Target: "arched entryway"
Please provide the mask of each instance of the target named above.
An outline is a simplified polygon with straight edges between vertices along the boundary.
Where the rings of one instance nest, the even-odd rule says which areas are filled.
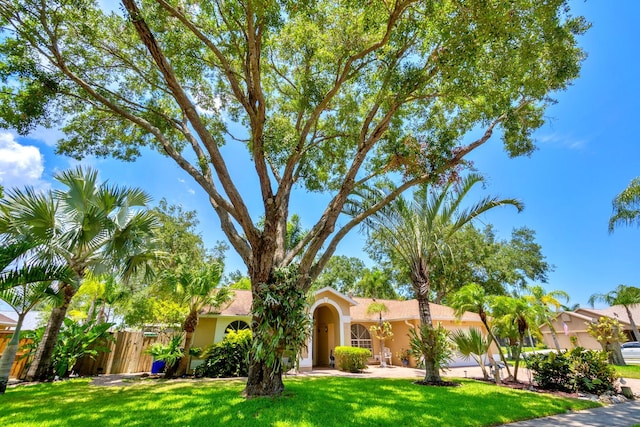
[[[321,304],[314,310],[313,317],[313,323],[314,327],[313,334],[312,352],[313,356],[313,367],[327,367],[330,365],[330,353],[334,350],[336,346],[340,345],[340,316],[336,308],[329,304]]]

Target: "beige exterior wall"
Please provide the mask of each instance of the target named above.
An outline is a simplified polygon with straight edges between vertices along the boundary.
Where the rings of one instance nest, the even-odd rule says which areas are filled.
[[[322,304],[323,301],[326,302],[332,301],[332,303],[338,305],[343,313],[347,315],[350,313],[350,306],[349,302],[344,300],[340,298],[336,298],[335,294],[334,294],[329,291],[324,291],[319,293],[316,297],[316,301],[318,301]]]
[[[556,319],[552,323],[554,327],[561,349],[567,349],[574,348],[570,340],[572,336],[577,337],[577,345],[586,349],[601,350],[602,348],[595,338],[591,337],[587,332],[587,325],[586,320],[573,316],[567,313],[563,313]],[[543,335],[543,342],[549,349],[554,349],[555,345],[550,331],[547,325],[541,328]],[[564,330],[563,321],[567,326],[568,334],[565,334]]]
[[[199,320],[198,325],[194,333],[193,344],[191,345],[198,347],[206,347],[210,345],[221,341],[224,337],[227,328],[229,324],[237,320],[241,320],[249,324],[251,320],[249,316],[225,316],[223,317],[201,317]]]
[[[385,341],[385,346],[390,349],[392,357],[392,365],[397,366],[402,366],[402,362],[398,356],[403,350],[410,349],[410,329],[419,327],[420,321],[418,319],[403,321],[390,321],[392,327],[393,337]],[[440,322],[448,331],[464,330],[468,330],[472,327],[478,328],[486,334],[484,326],[480,321],[476,322],[467,322],[461,323],[455,320],[444,320]],[[379,340],[372,335],[373,355],[368,364],[379,364],[380,349],[381,345]],[[378,322],[354,322],[365,326],[368,331],[370,327]],[[417,361],[411,356],[409,364],[410,367],[416,367]],[[496,344],[492,344],[491,349],[493,353],[497,352]]]
[[[204,348],[214,343],[215,332],[215,328],[217,323],[218,318],[204,317],[200,317],[198,323],[198,324],[194,332],[193,341],[192,345],[195,347],[199,347]]]

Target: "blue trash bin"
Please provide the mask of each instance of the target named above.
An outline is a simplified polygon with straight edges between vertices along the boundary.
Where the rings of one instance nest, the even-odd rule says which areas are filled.
[[[157,360],[152,363],[151,374],[156,374],[160,373],[164,370],[166,362],[163,360]]]

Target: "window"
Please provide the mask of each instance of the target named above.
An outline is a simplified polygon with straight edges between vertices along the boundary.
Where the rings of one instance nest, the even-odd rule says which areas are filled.
[[[230,330],[232,330],[236,332],[241,331],[239,330],[249,329],[249,325],[245,322],[241,320],[237,320],[230,323],[225,330],[225,335]]]
[[[352,324],[351,327],[351,344],[353,347],[368,348],[372,353],[372,340],[368,329],[364,326],[360,324]]]

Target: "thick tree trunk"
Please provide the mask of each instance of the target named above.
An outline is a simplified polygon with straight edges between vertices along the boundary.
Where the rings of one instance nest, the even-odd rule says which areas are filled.
[[[284,390],[284,385],[282,379],[282,365],[278,363],[276,368],[271,367],[260,361],[252,360],[250,363],[248,378],[246,387],[243,394],[248,398],[262,396],[276,396],[281,394]]]
[[[63,289],[64,295],[64,301],[62,305],[53,309],[44,333],[33,360],[25,377],[26,381],[46,381],[51,379],[52,373],[51,360],[58,336],[70,302],[76,292],[72,285],[66,284]]]
[[[0,394],[4,394],[5,392],[9,377],[18,349],[20,338],[20,333],[25,314],[20,314],[12,337],[4,350],[0,359]]]

